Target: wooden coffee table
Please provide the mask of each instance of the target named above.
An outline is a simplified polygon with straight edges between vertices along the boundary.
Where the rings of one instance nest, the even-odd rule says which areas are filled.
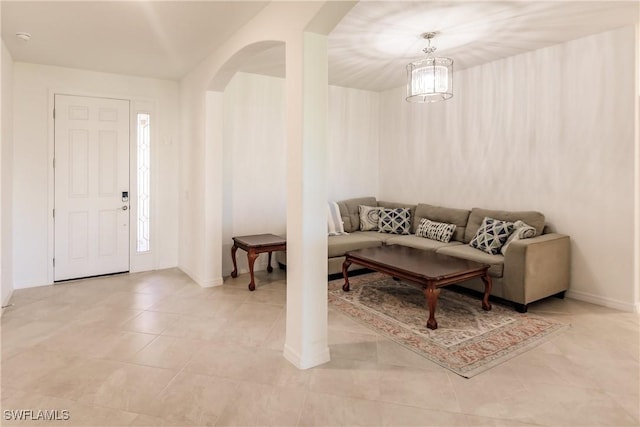
[[[259,235],[253,235],[233,237],[234,243],[231,250],[231,253],[234,269],[231,273],[231,278],[236,278],[238,274],[236,260],[236,252],[239,247],[247,252],[250,275],[250,282],[248,286],[250,291],[255,291],[254,264],[256,259],[260,253],[268,252],[269,257],[267,270],[270,274],[273,270],[271,265],[272,251],[286,251],[286,240],[279,236],[271,234],[261,234]]]
[[[492,280],[488,273],[489,265],[461,259],[425,250],[396,245],[392,245],[347,252],[342,268],[345,281],[343,291],[349,291],[350,287],[348,276],[348,269],[351,264],[357,264],[382,273],[388,274],[396,278],[403,279],[424,289],[429,309],[429,315],[426,327],[430,329],[437,329],[438,325],[435,316],[437,301],[441,287],[457,283],[474,278],[481,278],[486,286],[482,302],[482,308],[487,311],[492,309],[489,300],[492,285]]]

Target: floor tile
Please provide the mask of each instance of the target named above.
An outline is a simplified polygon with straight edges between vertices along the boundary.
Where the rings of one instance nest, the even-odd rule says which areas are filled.
[[[195,374],[183,371],[149,403],[149,408],[145,410],[146,414],[168,421],[170,425],[174,423],[186,426],[194,425],[201,426],[214,426],[227,404],[236,400],[236,394],[237,383],[229,379],[206,375]]]
[[[234,311],[228,315],[226,323],[217,331],[216,336],[219,340],[232,342],[243,345],[255,346],[264,345],[268,336],[285,307],[263,304],[245,303],[235,307]]]
[[[86,391],[80,398],[79,402],[89,405],[111,408],[130,412],[147,413],[157,396],[177,374],[177,371],[124,363],[117,363],[102,382],[96,387]]]
[[[572,324],[569,329],[538,346],[468,380],[437,365],[329,307],[328,338],[332,361],[304,371],[296,368],[282,356],[286,337],[286,275],[280,271],[257,273],[258,290],[249,293],[247,273],[213,288],[201,288],[178,269],[70,281],[59,285],[14,291],[13,306],[4,310],[1,320],[1,385],[2,409],[68,409],[71,419],[50,424],[37,421],[20,425],[66,425],[89,426],[136,425],[247,425],[534,426],[640,426],[640,316],[574,300],[552,298],[530,305],[530,312]],[[15,421],[3,420],[2,425],[16,425]]]
[[[135,332],[154,334],[160,334],[180,320],[181,316],[182,315],[170,313],[148,311],[144,311],[126,322],[122,327],[123,330],[127,330]]]
[[[377,346],[378,336],[372,333],[365,333],[351,332],[339,330],[332,330],[329,336],[329,345],[332,358],[364,360],[377,361]]]
[[[298,422],[306,394],[298,389],[273,386],[243,382],[237,386],[235,398],[224,409],[216,422],[215,426],[296,426]]]
[[[262,384],[290,387],[307,388],[310,380],[311,370],[300,370],[296,368],[282,357],[282,351],[276,351],[268,349],[231,344],[223,345],[216,343],[212,343],[199,350],[185,368],[187,372],[210,375],[241,381],[249,381]]]
[[[148,366],[177,370],[181,370],[191,359],[206,343],[205,341],[194,340],[175,337],[162,336],[158,336],[150,343],[134,355],[128,360],[132,363]]]

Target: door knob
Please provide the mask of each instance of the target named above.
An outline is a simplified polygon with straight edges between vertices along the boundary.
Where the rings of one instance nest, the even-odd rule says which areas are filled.
[[[124,205],[122,208],[122,210],[126,211],[128,208],[128,206]]]

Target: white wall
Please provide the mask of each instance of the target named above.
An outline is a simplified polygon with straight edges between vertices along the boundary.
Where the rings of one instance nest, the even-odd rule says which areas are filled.
[[[233,268],[230,255],[233,236],[267,233],[286,235],[286,136],[285,107],[285,83],[282,79],[238,72],[229,83],[224,92],[223,203],[223,275],[229,275]],[[237,258],[240,271],[248,271],[246,253],[239,251]],[[262,270],[266,268],[267,256],[257,258],[255,268]]]
[[[476,207],[538,210],[544,213],[550,226],[559,232],[570,235],[572,240],[571,296],[627,310],[633,310],[634,222],[634,106],[635,27],[627,27],[498,61],[455,73],[454,99],[431,105],[415,105],[404,102],[404,87],[382,93],[380,169],[380,198],[467,208]]]
[[[264,233],[286,234],[286,182],[287,178],[286,155],[285,80],[278,78],[237,72],[224,91],[224,164],[223,261],[223,274],[228,275],[233,268],[230,255],[233,236]],[[379,115],[379,93],[329,86],[328,158],[329,162],[329,200],[336,200],[363,195],[373,195],[377,194],[378,130],[377,122]],[[239,271],[248,271],[246,256],[240,251],[237,257]],[[264,255],[256,261],[255,270],[266,269],[267,259]]]
[[[13,199],[14,287],[19,288],[48,284],[51,279],[47,274],[50,263],[50,211],[48,207],[52,189],[49,178],[51,97],[52,92],[92,96],[108,96],[136,100],[155,102],[155,119],[158,124],[155,145],[157,165],[157,191],[152,196],[156,215],[157,241],[152,249],[156,251],[156,268],[177,266],[178,234],[178,224],[179,92],[178,82],[110,74],[16,62],[14,69],[14,153],[13,171],[14,189]]]
[[[341,87],[329,86],[329,116],[328,167],[329,200],[333,201],[356,197],[371,196],[376,196],[378,191],[379,138],[380,104],[380,93]]]
[[[1,201],[0,242],[0,267],[1,299],[2,305],[6,305],[10,299],[13,289],[12,242],[12,175],[13,167],[12,163],[13,153],[12,141],[13,133],[13,60],[3,41],[2,41],[0,62],[1,66],[1,84],[0,88],[1,100],[0,127],[1,131],[0,162],[1,179]]]

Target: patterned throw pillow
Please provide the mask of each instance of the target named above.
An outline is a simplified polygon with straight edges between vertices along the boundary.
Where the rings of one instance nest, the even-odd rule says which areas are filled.
[[[379,222],[378,224],[379,232],[394,234],[399,234],[406,235],[410,234],[411,218],[409,208],[399,208],[393,209],[381,208],[379,215]]]
[[[435,240],[446,243],[450,241],[456,228],[456,224],[451,224],[432,221],[423,217],[416,231],[416,236]]]
[[[505,256],[507,249],[512,242],[523,239],[535,237],[537,233],[535,228],[530,226],[524,222],[520,220],[514,222],[514,229],[507,241],[501,248],[501,253]]]
[[[359,218],[360,230],[365,231],[378,231],[379,213],[382,208],[374,207],[359,205]]]
[[[495,219],[486,216],[483,220],[481,225],[476,234],[470,242],[470,246],[481,250],[489,254],[498,254],[501,248],[505,243],[513,230],[514,223]]]
[[[336,235],[349,234],[344,231],[344,226],[339,209],[337,202],[328,202],[328,235],[332,236]]]

